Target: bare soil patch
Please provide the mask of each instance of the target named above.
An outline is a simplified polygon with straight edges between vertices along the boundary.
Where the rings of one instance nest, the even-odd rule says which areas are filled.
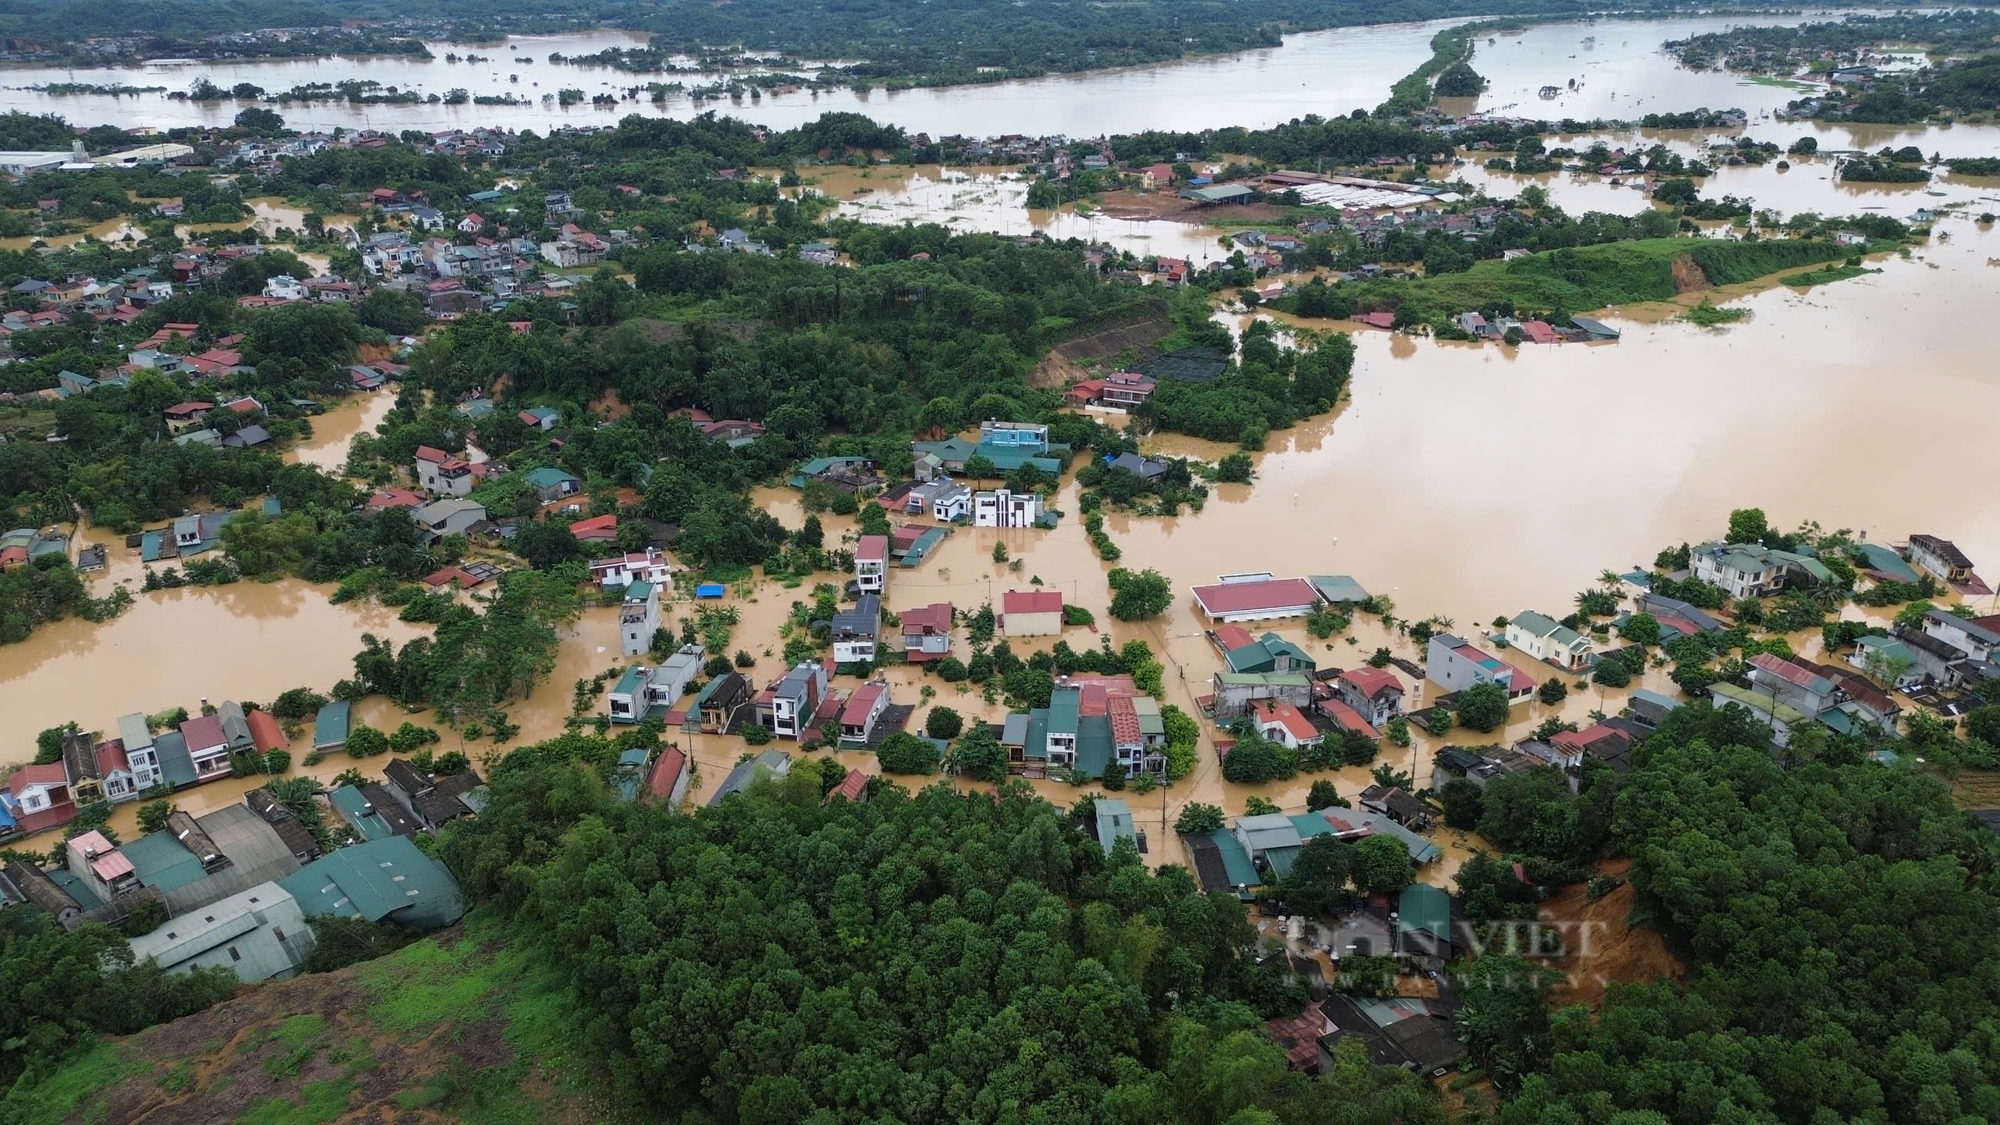
[[[1272,204],[1231,204],[1208,207],[1167,192],[1140,193],[1127,191],[1118,191],[1105,194],[1098,212],[1112,218],[1140,220],[1166,219],[1192,223],[1269,222],[1283,218],[1284,209]]]
[[[1555,963],[1569,973],[1569,982],[1557,995],[1558,1004],[1582,1003],[1598,1007],[1610,982],[1637,984],[1681,977],[1687,970],[1656,929],[1629,924],[1635,892],[1629,881],[1595,902],[1588,901],[1586,884],[1570,885],[1544,902],[1544,919],[1560,923],[1581,923],[1575,927],[1576,939],[1566,941],[1571,955]],[[1600,876],[1623,877],[1632,865],[1628,858],[1599,864]]]

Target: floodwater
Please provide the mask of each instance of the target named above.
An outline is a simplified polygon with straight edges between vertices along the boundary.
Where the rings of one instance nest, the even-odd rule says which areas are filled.
[[[358,433],[372,433],[395,405],[395,395],[387,390],[353,396],[339,400],[321,415],[312,418],[313,437],[286,450],[284,456],[287,462],[309,464],[329,473],[344,474],[350,441]]]
[[[97,625],[74,618],[37,629],[25,642],[0,648],[0,764],[30,759],[37,731],[71,720],[100,731],[114,731],[117,716],[135,711],[154,712],[228,698],[267,702],[288,688],[310,686],[322,691],[353,673],[352,658],[366,632],[401,643],[423,631],[396,619],[397,611],[368,603],[329,604],[331,588],[292,580],[140,592],[144,566],[120,538],[91,531],[84,538],[109,547],[110,569],[88,579],[93,595],[105,596],[115,583],[132,589],[134,603],[115,620]]]
[[[814,169],[798,190],[813,191],[841,201],[840,214],[872,223],[939,223],[960,231],[982,231],[1018,237],[1038,233],[1057,240],[1074,238],[1107,243],[1136,255],[1185,258],[1197,264],[1224,257],[1215,233],[1202,225],[1171,220],[1137,220],[1079,213],[1073,204],[1057,210],[1028,209],[1026,202],[1029,180],[1012,171],[980,168],[964,169],[919,166],[914,169],[884,167]]]
[[[716,75],[644,75],[547,63],[551,51],[572,55],[643,43],[643,37],[615,31],[516,39],[495,47],[432,43],[433,61],[383,57],[158,65],[121,69],[14,68],[0,73],[0,109],[60,114],[77,123],[165,128],[228,124],[244,104],[174,101],[161,94],[52,96],[20,87],[68,82],[186,88],[203,76],[224,87],[248,81],[275,92],[301,84],[364,80],[431,95],[462,87],[476,96],[509,93],[532,100],[526,106],[293,104],[280,110],[293,128],[447,129],[489,125],[543,131],[563,125],[612,124],[627,113],[682,118],[713,110],[784,129],[833,111],[858,112],[914,132],[984,136],[1017,133],[1086,136],[1157,129],[1194,130],[1232,126],[1266,127],[1310,114],[1330,116],[1380,104],[1393,83],[1429,57],[1431,37],[1454,20],[1337,29],[1289,36],[1281,47],[1159,65],[973,86],[858,94],[846,88],[701,103],[679,93],[655,106],[646,94],[604,110],[583,103],[566,109],[541,99],[564,87],[617,95],[652,81],[705,85]],[[1754,111],[1780,107],[1798,93],[1771,86],[1744,86],[1734,75],[1688,73],[1657,48],[1663,40],[1744,24],[1744,17],[1662,21],[1616,20],[1542,25],[1482,47],[1475,63],[1494,83],[1481,105],[1526,115],[1635,118],[1656,109],[1739,106]],[[1535,95],[1541,85],[1562,85],[1581,76],[1585,89],[1545,103]],[[448,64],[443,54],[470,50],[492,61]],[[1797,23],[1806,15],[1756,16],[1757,24]]]

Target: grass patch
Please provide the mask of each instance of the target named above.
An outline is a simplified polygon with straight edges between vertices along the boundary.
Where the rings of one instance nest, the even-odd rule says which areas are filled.
[[[194,1068],[191,1060],[183,1059],[172,1068],[159,1081],[160,1088],[167,1093],[174,1094],[183,1092],[192,1086],[194,1077]]]
[[[1751,310],[1739,307],[1719,307],[1704,299],[1700,304],[1688,310],[1682,319],[1702,327],[1715,327],[1739,322],[1748,319]]]
[[[1711,286],[1730,285],[1847,257],[1850,251],[1829,241],[1769,239],[1752,242],[1688,238],[1667,238],[1621,242],[1543,252],[1508,260],[1480,260],[1469,271],[1407,280],[1378,280],[1338,288],[1365,309],[1411,308],[1423,322],[1433,322],[1506,301],[1522,312],[1582,311],[1630,303],[1673,299],[1682,290],[1676,280],[1677,262],[1685,276],[1696,266]]]
[[[1880,269],[1871,268],[1856,264],[1844,264],[1836,266],[1830,266],[1787,276],[1781,279],[1783,285],[1802,288],[1849,279],[1867,274],[1881,273]]]
[[[238,1119],[238,1125],[325,1125],[348,1112],[353,1082],[343,1079],[306,1084],[300,1091],[302,1100],[296,1101],[286,1098],[274,1098],[254,1106]]]
[[[111,1094],[123,1079],[144,1067],[123,1045],[102,1041],[39,1083],[24,1082],[8,1093],[1,1116],[14,1125],[61,1125],[66,1122],[81,1122],[90,1125],[106,1122]]]
[[[1772,87],[1801,91],[1813,91],[1821,88],[1812,83],[1789,78],[1766,75],[1755,75],[1746,77],[1739,81],[1739,85],[1750,85]]]

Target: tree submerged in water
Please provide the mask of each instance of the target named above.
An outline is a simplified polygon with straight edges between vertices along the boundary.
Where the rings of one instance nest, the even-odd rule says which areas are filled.
[[[1438,97],[1474,97],[1482,93],[1486,86],[1486,80],[1466,62],[1462,60],[1452,64],[1440,73],[1434,85],[1434,95]]]

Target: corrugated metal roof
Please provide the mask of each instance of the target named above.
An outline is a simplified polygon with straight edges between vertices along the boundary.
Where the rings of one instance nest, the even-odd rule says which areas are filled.
[[[456,921],[465,911],[460,887],[442,865],[423,855],[407,837],[394,836],[341,848],[306,866],[280,883],[308,916],[324,914],[358,916],[377,922],[384,918],[425,929],[436,929]]]

